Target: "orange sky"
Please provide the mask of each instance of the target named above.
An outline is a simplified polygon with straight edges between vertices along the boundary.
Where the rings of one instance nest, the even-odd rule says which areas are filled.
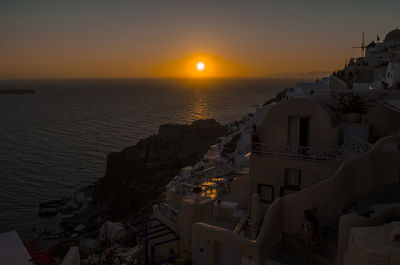
[[[362,31],[365,30],[368,42],[376,37],[377,32],[382,37],[399,23],[398,16],[399,2],[388,0],[374,3],[339,1],[330,4],[312,0],[306,5],[297,1],[282,0],[279,4],[260,1],[204,1],[200,2],[171,0],[167,1],[150,0],[145,2],[100,0],[94,1],[19,1],[3,0],[0,5],[0,78],[73,78],[96,77],[262,77],[284,72],[332,71],[342,67],[348,58],[360,55],[358,50],[350,48],[359,45]],[[195,71],[195,63],[201,60],[206,63],[206,70],[201,73]],[[341,2],[346,5],[346,9],[339,8]]]

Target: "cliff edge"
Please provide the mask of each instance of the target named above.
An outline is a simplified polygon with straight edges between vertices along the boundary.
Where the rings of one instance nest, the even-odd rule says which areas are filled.
[[[126,148],[119,152],[110,153],[107,158],[107,165],[105,175],[96,182],[94,188],[94,204],[107,204],[107,208],[106,215],[112,218],[125,218],[134,214],[154,200],[159,198],[165,189],[165,185],[176,175],[182,167],[192,165],[203,157],[210,146],[218,142],[218,137],[225,135],[227,131],[227,127],[220,124],[213,119],[206,120],[198,120],[189,125],[166,124],[159,127],[159,133],[148,137],[139,141],[136,145]]]

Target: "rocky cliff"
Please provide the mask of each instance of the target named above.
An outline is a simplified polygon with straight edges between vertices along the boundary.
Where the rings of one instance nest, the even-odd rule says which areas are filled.
[[[104,177],[100,178],[95,184],[94,193],[94,204],[107,204],[107,215],[114,218],[123,218],[133,214],[160,197],[167,183],[179,172],[180,168],[193,164],[204,156],[207,151],[209,146],[218,142],[218,137],[223,136],[228,129],[214,120],[210,119],[208,120],[199,120],[194,122],[190,125],[183,125],[169,124],[161,125],[157,135],[153,135],[140,141],[135,145],[127,148],[119,152],[115,152],[108,155],[106,172]]]

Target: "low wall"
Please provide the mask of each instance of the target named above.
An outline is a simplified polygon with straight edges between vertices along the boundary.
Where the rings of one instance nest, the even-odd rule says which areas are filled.
[[[364,196],[382,190],[385,184],[389,184],[398,181],[399,174],[398,169],[399,158],[398,152],[389,146],[394,143],[396,147],[400,140],[399,136],[383,138],[374,145],[371,151],[364,154],[359,157],[343,162],[334,175],[323,181],[300,192],[284,197],[276,202],[282,204],[284,211],[284,232],[294,233],[302,231],[301,225],[303,222],[303,210],[312,205],[316,206],[320,211],[321,217],[340,215],[343,208],[352,202],[357,197]]]
[[[280,241],[281,232],[295,233],[302,231],[303,211],[311,205],[316,206],[320,211],[320,216],[322,223],[327,216],[339,215],[344,207],[350,203],[357,197],[367,195],[383,189],[384,185],[399,181],[399,158],[398,145],[400,141],[400,136],[390,136],[379,140],[369,152],[348,161],[343,162],[334,175],[315,185],[279,199],[272,203],[264,218],[258,238],[254,241],[248,239],[225,229],[200,223],[193,225],[192,236],[197,241],[210,242],[221,242],[231,246],[242,253],[252,257],[259,264],[263,264],[273,246]],[[215,264],[211,257],[209,265]],[[194,264],[196,264],[196,255],[194,254]],[[195,248],[192,252],[196,253]]]
[[[249,191],[248,187],[246,187],[242,189],[244,190],[239,191],[231,192],[221,197],[220,199],[224,201],[237,202],[238,204],[238,208],[241,209],[247,209],[249,204],[249,199],[248,197]]]
[[[305,160],[275,157],[271,156],[253,156],[250,161],[250,169],[251,179],[250,184],[251,190],[251,194],[258,192],[257,188],[259,184],[266,184],[274,186],[274,199],[280,198],[280,188],[285,186],[284,185],[285,168],[297,169],[301,171],[300,190],[311,186],[333,175],[340,165],[341,161],[325,161]]]
[[[396,265],[400,264],[400,246],[394,237],[399,236],[400,222],[396,221],[391,223],[378,226],[360,227],[356,227],[352,228],[349,237],[349,248],[343,263],[345,265],[364,265],[369,264]]]
[[[76,246],[72,246],[74,247],[70,247],[69,250],[63,260],[61,264],[62,265],[80,265],[80,259],[79,248]]]
[[[400,117],[399,113],[384,106],[378,103],[370,107],[366,116],[366,121],[372,125],[371,132],[371,140],[375,140],[380,138],[386,135],[390,135],[392,133],[400,130]]]
[[[339,265],[343,264],[344,257],[348,249],[349,243],[349,238],[350,232],[353,227],[368,226],[381,226],[385,224],[388,218],[392,218],[395,217],[400,218],[400,203],[395,203],[391,204],[387,204],[379,205],[371,207],[374,211],[370,217],[366,217],[362,216],[357,213],[352,213],[344,215],[340,218],[339,225],[339,230],[338,247],[336,264]]]

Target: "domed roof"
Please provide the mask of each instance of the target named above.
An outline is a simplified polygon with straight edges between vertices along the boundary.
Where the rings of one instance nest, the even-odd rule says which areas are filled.
[[[394,29],[396,30],[393,30],[387,34],[384,40],[385,41],[400,41],[400,30],[398,29]]]

